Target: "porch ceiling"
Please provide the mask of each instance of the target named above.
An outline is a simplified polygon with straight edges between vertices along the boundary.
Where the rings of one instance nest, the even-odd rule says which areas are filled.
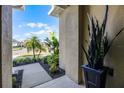
[[[24,11],[25,10],[25,6],[23,5],[13,5],[12,8],[15,9]]]
[[[51,9],[48,13],[48,15],[52,16],[59,17],[60,14],[68,7],[70,6],[68,5],[53,5]]]

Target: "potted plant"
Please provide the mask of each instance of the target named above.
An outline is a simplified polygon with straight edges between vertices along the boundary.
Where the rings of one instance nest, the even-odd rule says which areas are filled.
[[[107,67],[104,66],[104,59],[111,46],[113,42],[124,29],[124,28],[121,29],[109,43],[109,41],[107,37],[107,33],[105,29],[106,27],[108,12],[108,6],[106,6],[106,10],[105,14],[104,19],[101,25],[100,25],[98,20],[95,18],[88,15],[89,25],[88,23],[89,36],[90,38],[88,46],[88,53],[84,47],[83,45],[82,48],[84,53],[85,53],[87,61],[88,61],[88,64],[87,65],[83,65],[82,67],[84,72],[85,79],[85,83],[87,88],[103,88],[105,87],[107,71],[108,71]]]

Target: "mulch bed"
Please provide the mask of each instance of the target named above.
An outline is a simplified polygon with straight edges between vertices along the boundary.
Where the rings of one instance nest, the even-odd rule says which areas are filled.
[[[62,69],[58,67],[58,69],[55,73],[51,73],[49,70],[50,66],[42,60],[43,61],[35,62],[25,63],[17,64],[12,67],[15,67],[25,65],[36,63],[39,63],[44,69],[52,78],[53,79],[60,77],[64,75],[65,75],[65,71]]]
[[[39,63],[40,62],[35,62],[33,61],[29,63],[19,63],[15,65],[12,66],[15,67],[27,65],[35,63]]]
[[[65,75],[65,71],[62,69],[58,67],[58,69],[55,73],[51,73],[49,70],[50,66],[46,63],[40,62],[40,64],[50,76],[54,79],[62,76]]]

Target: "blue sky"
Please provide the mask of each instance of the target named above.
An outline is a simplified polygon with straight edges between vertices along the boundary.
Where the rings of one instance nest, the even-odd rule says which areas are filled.
[[[48,13],[51,8],[51,6],[49,5],[45,5],[37,6],[39,5],[35,5],[31,6],[25,6],[25,10],[23,11],[14,9],[13,12],[13,38],[17,40],[22,41],[26,39],[31,37],[33,35],[37,36],[38,38],[39,36],[39,39],[43,40],[47,37],[48,37],[50,32],[52,32],[52,31],[56,33],[57,37],[58,37],[59,30],[58,29],[59,25],[58,18],[51,16],[48,15]]]

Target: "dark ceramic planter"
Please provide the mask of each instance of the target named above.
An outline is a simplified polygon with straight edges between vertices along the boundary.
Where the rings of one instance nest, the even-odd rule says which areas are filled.
[[[102,69],[98,70],[88,67],[88,65],[83,65],[82,67],[84,72],[85,82],[86,88],[105,88],[106,80],[107,71],[105,67]]]

